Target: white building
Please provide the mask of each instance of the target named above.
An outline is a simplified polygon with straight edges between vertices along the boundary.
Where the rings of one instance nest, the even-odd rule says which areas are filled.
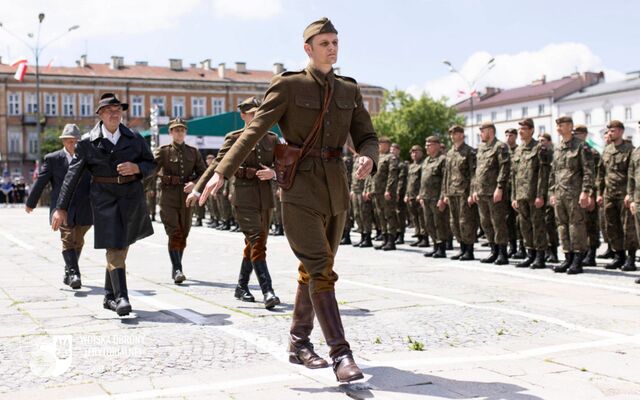
[[[545,76],[526,86],[505,90],[489,87],[478,97],[470,98],[453,106],[465,117],[465,132],[468,144],[476,148],[480,141],[478,128],[483,122],[490,121],[495,124],[498,138],[503,141],[505,129],[518,128],[518,122],[527,117],[533,119],[536,133],[550,133],[556,141],[555,120],[559,114],[556,104],[558,100],[589,86],[596,84],[604,79],[604,73],[587,72],[582,74],[577,73],[557,80],[547,82]]]
[[[640,139],[638,123],[640,119],[640,71],[627,74],[627,80],[599,84],[585,88],[558,101],[557,106],[559,114],[572,116],[574,123],[587,125],[590,133],[590,138],[597,144],[603,145],[602,135],[606,130],[606,125],[612,120],[622,121],[625,126],[625,138],[632,140],[635,146],[640,145]]]

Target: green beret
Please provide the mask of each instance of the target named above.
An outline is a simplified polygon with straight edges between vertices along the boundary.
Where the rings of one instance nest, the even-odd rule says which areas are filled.
[[[325,17],[313,22],[306,27],[303,34],[303,38],[305,42],[306,42],[314,36],[318,34],[325,33],[332,33],[339,34],[329,19]]]
[[[427,137],[425,141],[427,143],[440,143],[439,137],[434,135]]]
[[[418,151],[423,152],[423,150],[421,146],[417,145],[413,145],[411,148],[412,153],[414,151]]]
[[[458,125],[453,125],[455,126],[450,127],[448,131],[450,133],[464,133],[464,129],[462,126]]]
[[[491,128],[494,130],[495,133],[496,129],[495,125],[491,122],[485,122],[483,123],[482,123],[479,129],[482,130],[486,129]]]
[[[571,117],[569,116],[563,116],[561,117],[556,119],[556,124],[558,124],[558,125],[562,123],[569,123],[573,124],[573,121]]]
[[[572,133],[584,134],[588,134],[588,129],[586,125],[576,125],[573,130]]]

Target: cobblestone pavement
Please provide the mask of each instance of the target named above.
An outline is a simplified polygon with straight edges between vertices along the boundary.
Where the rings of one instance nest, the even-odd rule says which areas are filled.
[[[365,381],[349,385],[337,385],[330,369],[312,371],[287,363],[286,345],[295,288],[296,261],[283,237],[269,237],[268,259],[275,289],[283,304],[270,312],[259,303],[242,303],[233,298],[243,240],[242,234],[193,227],[184,261],[187,282],[179,287],[172,284],[163,226],[154,223],[155,235],[132,246],[127,263],[130,295],[135,314],[121,319],[102,308],[104,251],[92,249],[94,231],[90,231],[80,262],[84,287],[76,292],[62,285],[62,261],[58,236],[47,228],[47,210],[38,208],[31,216],[18,209],[0,209],[0,251],[3,261],[0,294],[0,398],[254,398],[258,396],[269,398],[511,398],[516,399],[565,398],[568,386],[577,398],[640,398],[640,286],[632,282],[640,274],[590,268],[581,276],[558,275],[547,269],[543,271],[424,258],[421,251],[403,244],[395,253],[341,246],[335,267],[340,276],[337,292],[347,337],[358,360],[365,369]],[[319,353],[326,356],[328,351],[318,326],[311,335]],[[258,301],[262,297],[254,276],[250,286]],[[478,246],[477,257],[487,250]]]

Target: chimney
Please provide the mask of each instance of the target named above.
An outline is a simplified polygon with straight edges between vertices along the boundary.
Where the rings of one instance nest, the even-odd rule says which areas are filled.
[[[211,70],[211,59],[206,59],[200,62],[200,64],[201,68],[205,70]]]
[[[538,79],[533,81],[532,84],[533,86],[537,85],[541,85],[546,83],[546,75],[542,75],[541,78]]]
[[[196,68],[196,63],[190,63],[190,68]]]
[[[273,66],[273,73],[277,75],[285,71],[284,64],[282,63],[274,63]]]
[[[225,75],[226,69],[225,63],[220,63],[218,66],[218,75],[220,79],[225,79]]]
[[[236,62],[236,72],[239,73],[247,73],[246,64],[245,62]]]
[[[485,90],[485,92],[482,97],[489,96],[496,94],[500,92],[500,89],[495,87],[486,87]]]
[[[148,66],[148,62],[146,61],[136,61],[135,64],[137,66]]]
[[[111,56],[110,70],[111,69],[115,69],[113,70],[121,69],[123,66],[124,68],[124,57],[116,56]]]
[[[88,63],[87,60],[87,56],[88,55],[84,54],[82,55],[81,55],[79,60],[78,61],[78,66],[82,68],[86,67]]]
[[[174,71],[179,71],[183,70],[182,65],[182,60],[180,59],[169,59],[170,65],[170,69]]]

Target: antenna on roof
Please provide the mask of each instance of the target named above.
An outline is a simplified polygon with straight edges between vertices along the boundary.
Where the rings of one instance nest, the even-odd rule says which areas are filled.
[[[84,54],[87,58],[88,60],[88,39],[85,39],[85,45]]]

